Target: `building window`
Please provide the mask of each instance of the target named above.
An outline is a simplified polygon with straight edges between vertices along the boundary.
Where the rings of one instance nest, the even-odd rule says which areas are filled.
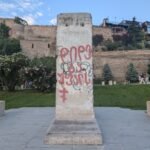
[[[32,42],[32,48],[34,48],[34,44]]]
[[[48,48],[50,48],[50,44],[48,44]]]

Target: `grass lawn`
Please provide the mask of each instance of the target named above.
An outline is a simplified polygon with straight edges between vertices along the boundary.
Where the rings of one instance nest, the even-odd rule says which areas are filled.
[[[114,86],[94,87],[94,106],[106,106],[117,107],[121,107],[135,109],[146,109],[146,101],[149,101],[150,99],[150,85],[118,85]]]
[[[122,107],[136,109],[146,109],[146,101],[150,99],[150,85],[118,85],[114,86],[95,86],[94,89],[94,106],[105,106],[118,107]],[[6,109],[24,107],[44,107],[55,106],[55,93],[40,93],[30,90],[24,90],[26,91],[8,92],[0,92],[0,100],[5,100],[6,102]]]

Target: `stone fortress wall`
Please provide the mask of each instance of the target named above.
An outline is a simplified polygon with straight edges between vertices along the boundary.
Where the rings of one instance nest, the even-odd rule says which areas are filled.
[[[112,71],[113,77],[114,75],[114,80],[118,81],[119,82],[123,82],[125,81],[125,77],[127,70],[127,66],[131,63],[133,63],[135,67],[138,72],[139,75],[143,73],[145,74],[147,73],[148,65],[149,63],[150,65],[150,50],[135,50],[131,51],[132,50],[128,51],[121,51],[103,52],[95,52],[94,55],[94,75],[97,77],[95,78],[100,78],[102,77],[102,73],[103,67],[105,64],[109,64],[110,67]]]
[[[24,54],[31,58],[37,57],[50,56],[55,57],[56,53],[56,33],[57,27],[55,26],[43,26],[33,25],[29,25],[23,26],[25,25],[16,24],[13,19],[6,19],[0,18],[0,23],[4,23],[11,28],[10,33],[10,37],[12,38],[16,38],[20,40],[21,46]]]
[[[20,40],[21,46],[24,54],[28,56],[30,58],[48,56],[56,57],[56,36],[57,26],[47,26],[33,25],[29,25],[23,26],[25,25],[16,24],[13,19],[10,19],[0,18],[0,23],[4,23],[11,28],[10,35],[12,38],[16,38]],[[138,72],[141,73],[146,73],[147,71],[147,66],[150,62],[150,51],[146,50],[136,50],[132,51],[123,51],[117,52],[119,51],[111,52],[94,52],[94,73],[95,77],[100,78],[101,78],[103,66],[107,63],[110,67],[114,76],[115,80],[120,81],[124,81],[125,79],[125,74],[127,70],[127,65],[132,62],[135,66]],[[92,33],[93,31],[93,36],[96,35],[102,35],[105,40],[110,39],[112,39],[113,32],[110,28],[97,26],[93,26]]]

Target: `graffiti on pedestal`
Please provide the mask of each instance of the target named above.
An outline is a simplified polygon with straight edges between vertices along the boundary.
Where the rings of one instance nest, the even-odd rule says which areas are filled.
[[[60,64],[60,70],[57,74],[57,81],[61,86],[62,84],[63,89],[59,90],[62,101],[65,102],[67,100],[66,95],[69,93],[65,88],[63,88],[68,86],[73,87],[74,90],[81,90],[81,88],[83,85],[90,86],[92,83],[92,75],[93,77],[92,70],[93,70],[91,61],[92,57],[92,46],[90,45],[83,45],[78,47],[72,46],[70,49],[66,48],[61,48],[59,55],[61,63]]]
[[[64,89],[59,90],[60,95],[61,93],[60,97],[61,97],[63,102],[65,102],[67,100],[66,95],[68,92],[66,89],[67,88],[62,88]]]

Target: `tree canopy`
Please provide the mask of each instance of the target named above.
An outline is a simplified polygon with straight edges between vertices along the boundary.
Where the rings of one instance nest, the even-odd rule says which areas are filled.
[[[21,18],[16,16],[14,20],[15,22],[15,23],[24,25],[28,25],[27,21]]]
[[[138,73],[135,68],[133,64],[134,63],[130,63],[128,66],[128,69],[126,73],[126,80],[130,82],[130,83],[134,83],[138,81]]]
[[[113,80],[113,77],[112,72],[108,64],[105,64],[103,68],[103,74],[102,75],[105,82],[107,83],[111,80]]]
[[[9,36],[9,32],[10,28],[3,23],[0,23],[0,38],[8,38]]]

